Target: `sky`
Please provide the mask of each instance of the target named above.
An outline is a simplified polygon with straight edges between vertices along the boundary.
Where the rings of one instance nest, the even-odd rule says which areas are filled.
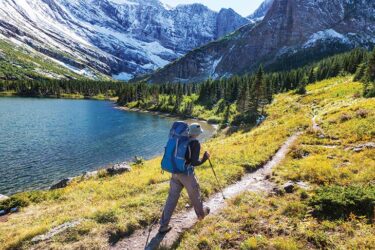
[[[247,16],[253,13],[259,6],[264,0],[160,0],[163,2],[173,7],[177,6],[178,4],[182,4],[201,3],[207,6],[211,9],[218,11],[222,8],[231,8],[235,10],[235,11],[243,16]]]

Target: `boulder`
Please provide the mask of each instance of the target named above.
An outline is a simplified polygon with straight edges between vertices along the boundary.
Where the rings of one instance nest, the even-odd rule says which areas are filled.
[[[50,190],[61,189],[66,187],[70,184],[73,179],[74,178],[66,178],[62,180],[50,187]]]
[[[35,237],[31,239],[31,242],[35,243],[43,241],[49,240],[56,235],[64,232],[71,228],[73,228],[77,226],[82,223],[83,220],[76,220],[78,221],[67,222],[54,228],[53,228],[45,234],[36,236]]]
[[[291,181],[289,181],[283,185],[283,188],[286,193],[293,193],[295,189],[295,183]]]
[[[16,213],[20,210],[19,209],[18,207],[13,207],[15,208],[11,208],[10,211],[12,213]]]
[[[120,163],[122,164],[117,164],[111,167],[106,169],[107,173],[110,175],[118,175],[126,172],[130,172],[131,171],[131,167],[125,163]]]
[[[352,147],[348,147],[347,150],[351,150],[357,153],[361,152],[366,149],[370,149],[375,148],[375,142],[368,142],[368,143],[357,145]]]
[[[8,199],[10,197],[0,194],[0,201]]]
[[[84,172],[81,177],[81,180],[83,180],[91,178],[97,176],[99,171],[93,171],[89,172]]]
[[[310,189],[310,185],[302,181],[299,181],[295,184],[300,188],[305,190],[309,190]]]
[[[283,195],[283,191],[279,188],[278,187],[274,187],[272,190],[272,193],[278,196],[279,196]]]

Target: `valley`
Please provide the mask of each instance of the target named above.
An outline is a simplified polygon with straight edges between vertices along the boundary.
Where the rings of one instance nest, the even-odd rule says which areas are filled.
[[[372,249],[375,244],[374,214],[375,190],[375,2],[371,0],[266,0],[243,17],[227,5],[207,1],[208,7],[200,2],[168,5],[162,0],[2,0],[0,4],[0,162],[0,249],[198,249],[281,249]],[[189,144],[202,128],[200,153],[208,151],[212,158],[194,169],[199,185],[192,184],[199,192],[205,205],[211,208],[209,215],[205,208],[198,220],[186,190],[182,191],[168,233],[160,233],[158,225],[168,194],[177,195],[177,190],[170,190],[171,174],[161,170],[162,154],[170,151],[176,158],[181,146],[186,148],[174,130],[168,136],[172,123],[177,120],[200,123],[189,129]],[[191,178],[190,174],[172,177],[173,185],[179,184],[178,178]],[[187,150],[180,159],[184,168],[188,160]],[[175,143],[171,150],[164,146],[168,139]],[[176,160],[170,165],[176,169]]]

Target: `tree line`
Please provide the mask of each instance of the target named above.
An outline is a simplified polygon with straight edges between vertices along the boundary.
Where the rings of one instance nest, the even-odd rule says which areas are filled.
[[[111,97],[119,95],[123,86],[123,83],[111,81],[80,80],[49,80],[45,79],[43,80],[28,80],[6,81],[0,81],[0,91],[11,91],[16,92],[16,94],[20,96],[37,97],[59,97],[65,94],[70,95],[82,95],[86,97],[92,97],[98,95],[103,95]]]
[[[262,115],[264,115],[264,106],[268,104],[272,101],[273,95],[291,90],[295,90],[297,94],[305,94],[306,90],[305,85],[340,75],[355,74],[357,79],[366,82],[364,93],[367,97],[373,95],[374,87],[375,50],[371,53],[363,49],[356,49],[349,52],[333,56],[319,61],[310,65],[287,71],[275,72],[266,73],[261,65],[255,73],[242,76],[234,76],[230,78],[215,80],[210,79],[200,83],[184,84],[180,83],[174,84],[169,84],[150,85],[146,83],[142,83],[128,84],[123,88],[118,101],[120,105],[125,105],[136,102],[141,108],[147,108],[152,106],[154,110],[162,110],[166,103],[174,109],[166,111],[181,115],[188,115],[195,105],[202,105],[208,109],[212,109],[216,104],[225,117],[230,111],[230,107],[235,104],[238,114],[233,123],[254,123]],[[194,94],[199,96],[195,101],[183,102],[185,96],[190,96]]]

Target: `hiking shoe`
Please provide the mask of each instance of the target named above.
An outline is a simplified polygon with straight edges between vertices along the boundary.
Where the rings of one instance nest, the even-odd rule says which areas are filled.
[[[208,214],[209,216],[210,211],[210,208],[209,207],[205,207],[203,208],[204,214],[204,216],[202,217],[198,217],[198,220],[203,220]]]
[[[210,208],[208,207],[204,207],[204,212],[205,216],[209,215],[210,213]]]
[[[159,233],[161,234],[165,234],[169,232],[170,230],[171,232],[172,227],[170,226],[161,226],[159,229]]]

